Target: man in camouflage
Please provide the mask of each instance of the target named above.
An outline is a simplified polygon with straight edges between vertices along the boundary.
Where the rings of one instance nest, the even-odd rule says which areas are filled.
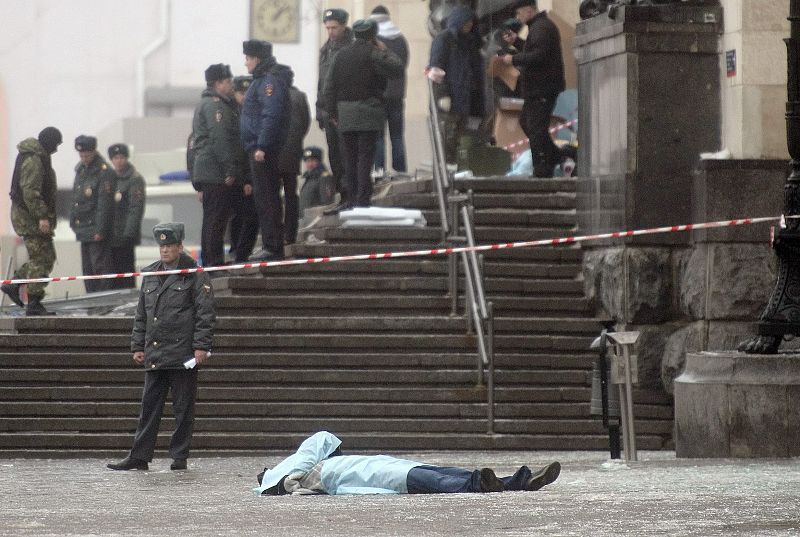
[[[48,277],[55,263],[56,255],[53,243],[53,236],[56,223],[56,198],[57,186],[55,173],[51,164],[51,156],[62,142],[62,136],[59,130],[53,127],[47,127],[40,132],[37,138],[28,138],[18,144],[19,153],[14,167],[10,197],[12,201],[11,218],[14,230],[23,240],[30,259],[14,273],[14,279],[37,278]],[[26,307],[26,316],[51,315],[40,302],[44,296],[46,283],[27,284],[28,303]],[[24,307],[20,292],[20,284],[4,284],[1,289],[17,306]]]
[[[76,174],[73,189],[72,203],[70,213],[70,226],[76,234],[76,238],[81,244],[83,275],[92,275],[112,273],[113,267],[108,240],[111,230],[113,214],[115,175],[97,151],[97,138],[90,136],[81,135],[75,139],[75,148],[81,158],[75,168]],[[112,288],[111,279],[85,280],[86,292],[104,291]]]
[[[145,205],[145,182],[143,178],[129,161],[130,152],[128,146],[122,143],[110,145],[108,152],[116,178],[114,197],[114,208],[112,229],[108,240],[114,273],[127,273],[135,271],[135,246],[141,242],[141,226]],[[135,278],[119,278],[111,280],[112,288],[116,289],[135,288]]]

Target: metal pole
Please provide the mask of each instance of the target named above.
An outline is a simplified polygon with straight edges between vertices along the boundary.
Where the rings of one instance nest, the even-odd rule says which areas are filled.
[[[627,422],[627,407],[625,386],[622,384],[618,384],[619,395],[622,427],[623,450],[625,455],[625,460],[631,460],[630,457],[631,450],[629,440],[629,432]]]
[[[488,341],[487,350],[488,365],[487,384],[487,398],[488,434],[494,434],[494,355],[493,351],[494,347],[494,328],[493,305],[490,301],[487,306],[488,311],[487,326],[487,336]]]
[[[625,371],[625,389],[626,393],[627,417],[626,427],[629,438],[628,444],[630,449],[630,455],[629,460],[638,461],[636,446],[633,404],[631,367],[629,345],[622,345]]]

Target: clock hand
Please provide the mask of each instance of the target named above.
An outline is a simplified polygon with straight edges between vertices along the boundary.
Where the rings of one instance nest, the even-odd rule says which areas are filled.
[[[272,18],[273,21],[277,21],[277,20],[283,13],[287,11],[287,6],[283,6],[278,9],[275,13]]]

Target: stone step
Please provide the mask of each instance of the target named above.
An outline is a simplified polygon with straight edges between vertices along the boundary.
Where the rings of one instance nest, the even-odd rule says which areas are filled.
[[[250,369],[244,368],[234,369],[207,367],[203,370],[214,379],[205,382],[211,385],[235,383],[245,388],[252,384],[279,383],[301,383],[307,386],[332,383],[356,386],[367,384],[387,385],[402,384],[447,386],[469,384],[475,381],[476,374],[475,370],[459,369],[349,369],[345,368],[327,369]],[[127,370],[110,370],[106,368],[88,369],[35,369],[3,368],[0,387],[58,383],[62,385],[114,383],[131,384],[142,380],[142,369],[132,367]],[[494,382],[508,385],[524,383],[538,386],[551,384],[566,385],[587,385],[587,371],[521,370],[510,371],[496,370]]]
[[[528,177],[496,176],[465,179],[456,179],[454,185],[459,192],[466,192],[470,190],[474,192],[516,192],[520,193],[531,192],[576,192],[577,179],[573,178],[540,178],[532,179]],[[414,181],[394,181],[389,184],[389,192],[393,194],[405,194],[429,192],[434,192],[434,182],[430,179],[421,179]]]
[[[575,209],[536,210],[492,208],[483,208],[475,211],[472,225],[476,227],[476,233],[480,239],[482,229],[494,229],[505,226],[515,226],[524,229],[531,227],[549,227],[555,229],[560,235],[564,229],[575,229],[577,215]],[[436,209],[423,209],[423,216],[428,226],[438,229],[441,222],[440,212]]]
[[[254,431],[284,433],[294,432],[298,433],[322,430],[334,430],[338,433],[359,432],[432,433],[459,432],[475,433],[485,431],[487,425],[486,416],[470,418],[363,418],[349,417],[343,418],[315,417],[307,418],[287,417],[214,417],[196,416],[194,423],[194,432],[218,433],[223,432],[243,434]],[[86,433],[109,433],[130,432],[136,429],[138,418],[135,414],[125,417],[32,417],[18,418],[0,417],[0,434],[61,432]],[[496,433],[525,434],[560,434],[573,435],[606,433],[600,419],[532,419],[518,420],[496,419],[495,428]],[[671,420],[640,420],[634,424],[637,434],[669,434],[672,426]],[[163,431],[174,430],[174,418],[166,417],[162,422]]]
[[[401,433],[392,431],[388,433],[369,432],[363,433],[352,432],[337,434],[350,451],[373,450],[442,450],[443,446],[453,450],[605,450],[608,446],[608,438],[606,434],[584,435],[544,434],[540,435],[518,434],[504,434],[488,435],[483,432],[472,433],[419,433],[415,432]],[[0,434],[0,455],[7,457],[31,456],[46,457],[50,450],[57,450],[61,456],[88,450],[129,450],[133,433],[88,433],[77,435],[73,433],[40,433],[26,432]],[[261,455],[266,450],[293,451],[308,435],[308,430],[300,433],[263,433],[199,432],[193,435],[192,450],[194,454],[242,451]],[[637,448],[641,450],[654,450],[665,449],[663,436],[637,434]],[[165,450],[170,439],[169,433],[160,433],[157,444],[158,450]]]
[[[298,259],[339,256],[394,252],[411,252],[434,249],[429,245],[400,243],[387,248],[386,244],[369,242],[357,244],[294,244],[287,247],[287,254]],[[479,252],[483,254],[487,260],[495,261],[500,260],[507,262],[513,261],[536,262],[549,262],[580,263],[582,259],[582,251],[573,245],[567,246],[550,246],[518,248],[512,248],[497,250],[490,250]]]
[[[395,244],[409,243],[420,244],[428,244],[432,249],[441,243],[441,230],[437,227],[413,228],[372,227],[356,228],[334,228],[318,228],[308,232],[318,240],[334,244],[356,244],[380,242],[388,247]],[[478,226],[475,230],[475,238],[478,243],[500,243],[528,241],[562,237],[567,234],[571,235],[574,228],[574,222],[562,227],[557,227],[550,223],[542,226],[511,227],[498,226],[490,227]]]
[[[474,207],[478,210],[485,208],[522,209],[526,210],[537,209],[569,209],[574,210],[576,205],[576,194],[572,192],[546,192],[542,193],[518,192],[509,192],[507,193],[476,193],[473,197]],[[373,205],[380,207],[398,207],[424,209],[438,209],[438,203],[433,193],[394,194],[390,193],[383,198],[373,199]]]
[[[334,364],[338,367],[365,368],[476,368],[476,352],[457,353],[451,350],[442,352],[406,351],[401,349],[391,353],[311,352],[284,351],[268,352],[261,351],[245,352],[240,351],[215,353],[209,366],[231,368],[325,368]],[[93,368],[102,367],[108,370],[132,367],[131,354],[128,350],[117,349],[109,352],[95,352],[91,350],[47,352],[39,351],[0,354],[0,371],[8,367],[29,368]],[[494,359],[497,369],[591,369],[596,354],[587,348],[584,352],[524,353],[495,352]]]

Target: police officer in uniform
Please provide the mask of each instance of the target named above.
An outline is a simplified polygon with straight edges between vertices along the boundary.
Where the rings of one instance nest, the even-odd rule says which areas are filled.
[[[160,276],[147,276],[143,278],[131,339],[131,347],[134,362],[145,367],[145,378],[139,422],[129,456],[117,463],[107,464],[108,468],[115,470],[147,470],[153,455],[167,391],[171,391],[176,424],[169,448],[172,459],[171,470],[186,470],[191,441],[197,385],[197,367],[206,361],[210,355],[215,321],[214,298],[210,277],[204,272]],[[157,224],[153,229],[154,237],[159,246],[160,260],[144,268],[144,272],[197,268],[195,261],[183,251],[184,227],[182,223]]]
[[[203,92],[201,101],[195,110],[193,121],[194,147],[194,162],[191,179],[202,191],[203,218],[201,242],[202,262],[203,266],[219,266],[224,264],[224,239],[226,227],[231,215],[234,188],[241,188],[243,163],[239,132],[239,109],[233,97],[233,78],[229,65],[215,64],[208,67],[205,72],[207,87]]]
[[[116,176],[113,223],[109,242],[114,273],[126,273],[135,271],[135,246],[141,242],[141,226],[145,205],[145,182],[143,178],[129,161],[130,152],[128,146],[123,143],[112,144],[108,149],[108,155]],[[135,279],[131,277],[111,280],[113,289],[135,288]]]
[[[265,261],[282,259],[284,255],[284,240],[282,210],[280,191],[279,155],[288,135],[290,107],[289,89],[294,74],[288,66],[278,64],[272,53],[272,44],[266,41],[250,40],[242,43],[246,67],[253,76],[253,81],[246,94],[241,116],[241,141],[249,159],[254,198],[262,240],[262,248],[248,258],[254,261]]]
[[[306,208],[323,205],[327,205],[333,202],[336,191],[336,187],[335,180],[325,166],[323,162],[323,153],[322,149],[316,146],[310,146],[305,149],[303,153],[303,160],[305,171],[302,177],[304,181],[300,193],[300,212],[302,213]]]
[[[245,165],[243,169],[243,184],[241,188],[235,188],[233,193],[232,208],[233,215],[230,223],[231,253],[236,263],[246,262],[253,250],[259,231],[259,225],[253,197],[253,189],[249,166]],[[240,110],[243,104],[246,93],[253,80],[251,75],[233,77],[234,98]],[[243,161],[247,163],[247,156],[242,148]]]
[[[22,238],[28,253],[28,261],[15,272],[14,279],[37,278],[48,277],[53,267],[56,257],[53,241],[54,229],[56,225],[56,200],[57,186],[55,173],[51,164],[51,156],[62,142],[62,134],[54,127],[45,127],[36,138],[28,138],[19,143],[17,147],[19,152],[14,168],[10,195],[12,200],[11,219],[14,231]],[[18,306],[25,307],[27,316],[51,315],[40,302],[44,296],[46,283],[33,283],[27,285],[28,302],[27,307],[22,301],[19,284],[4,284],[1,289]]]
[[[325,83],[328,72],[338,52],[354,41],[353,31],[346,25],[350,14],[343,9],[334,8],[326,10],[323,14],[323,23],[328,36],[327,40],[320,50],[319,57],[318,79],[316,109],[316,119],[320,127],[325,133],[328,150],[328,154],[331,171],[336,182],[337,189],[343,196],[346,194],[344,182],[345,171],[340,149],[341,141],[337,125],[330,120],[331,115],[335,115],[335,110],[328,110],[324,99]]]
[[[75,138],[75,148],[79,154],[80,162],[75,166],[76,176],[74,182],[70,215],[70,225],[81,245],[83,275],[92,275],[112,273],[113,267],[108,239],[111,231],[113,215],[113,203],[115,176],[107,164],[97,151],[97,138],[90,136],[82,135]],[[86,292],[104,291],[112,288],[111,279],[84,280]]]

